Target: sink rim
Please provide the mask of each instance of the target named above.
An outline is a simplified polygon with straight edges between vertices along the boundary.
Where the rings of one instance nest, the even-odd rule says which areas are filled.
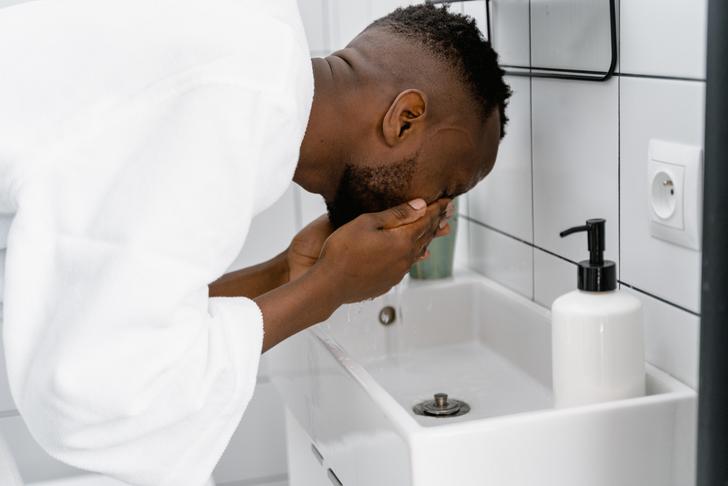
[[[658,403],[693,399],[697,396],[697,392],[662,370],[646,362],[646,372],[649,377],[663,385],[668,391],[646,396],[567,408],[547,408],[492,417],[486,417],[428,426],[419,423],[411,412],[404,408],[366,369],[359,361],[354,358],[321,326],[309,330],[315,337],[335,359],[348,375],[352,377],[379,406],[381,410],[390,420],[399,433],[409,440],[416,435],[450,435],[462,432],[475,433],[507,426],[566,416],[574,416],[637,407],[643,407]],[[468,271],[458,271],[452,278],[435,281],[412,282],[410,288],[447,286],[467,284],[474,285],[483,285],[509,299],[514,299],[520,304],[550,320],[550,311],[542,306],[484,276]]]

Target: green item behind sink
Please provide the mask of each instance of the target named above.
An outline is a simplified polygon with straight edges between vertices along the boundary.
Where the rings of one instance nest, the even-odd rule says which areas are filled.
[[[451,277],[453,270],[454,255],[458,221],[458,201],[456,198],[453,202],[455,206],[455,211],[453,217],[449,220],[450,228],[450,233],[446,236],[440,237],[433,240],[429,246],[430,256],[427,260],[416,263],[411,268],[409,274],[411,278],[418,279],[439,279]]]

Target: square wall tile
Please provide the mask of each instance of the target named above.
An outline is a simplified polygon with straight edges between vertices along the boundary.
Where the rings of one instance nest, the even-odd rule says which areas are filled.
[[[532,0],[531,5],[531,61],[533,66],[553,68],[587,70],[607,72],[611,59],[611,27],[609,2],[605,0]]]
[[[530,37],[529,0],[491,0],[492,45],[499,55],[499,62],[505,65],[530,67]]]
[[[564,294],[577,289],[577,265],[536,248],[534,251],[534,300],[538,303],[550,309],[554,300]]]
[[[533,297],[533,250],[530,245],[482,226],[476,223],[469,222],[469,262],[470,268],[529,298]]]
[[[497,160],[492,172],[469,193],[470,209],[470,217],[485,224],[529,242],[533,242],[532,213],[531,143],[530,79],[521,77],[507,77],[506,81],[512,88],[513,94],[507,109],[507,115],[510,121],[506,127],[506,134],[500,145]]]
[[[621,281],[697,312],[700,310],[701,260],[700,252],[654,238],[650,235],[647,171],[649,140],[657,139],[702,147],[704,141],[705,82],[631,78],[621,78],[621,148]]]
[[[458,198],[458,223],[455,247],[454,262],[454,268],[470,268],[469,255],[469,239],[470,225],[468,219],[460,216],[467,216],[468,212],[468,198],[466,194]]]
[[[322,53],[327,51],[329,47],[328,31],[328,27],[326,23],[326,0],[298,0],[298,4],[309,46],[310,52]]]
[[[471,192],[458,196],[457,201],[458,208],[456,213],[463,216],[470,216],[470,200]]]
[[[462,13],[473,18],[476,22],[477,27],[479,28],[483,35],[483,37],[487,39],[487,30],[486,9],[485,0],[478,0],[476,1],[462,2]]]
[[[621,26],[620,39],[621,71],[626,73],[684,77],[705,78],[707,31],[707,0],[623,0],[621,4]]]
[[[229,268],[228,271],[233,271],[263,262],[271,258],[287,248],[296,231],[295,187],[291,185],[281,198],[272,205],[253,219],[244,245],[238,257]]]
[[[534,210],[534,239],[536,245],[573,261],[579,261],[588,258],[586,234],[580,233],[561,239],[558,234],[566,228],[584,224],[588,218],[606,218],[606,258],[619,263],[618,180],[618,79],[613,79],[602,83],[540,79],[534,79],[532,83]]]
[[[699,361],[700,317],[653,298],[644,294],[622,286],[623,290],[636,296],[642,301],[645,335],[645,355],[648,362],[663,370],[694,389],[698,389]]]

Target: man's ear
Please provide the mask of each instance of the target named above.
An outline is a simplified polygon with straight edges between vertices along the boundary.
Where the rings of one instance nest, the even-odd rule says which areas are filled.
[[[389,146],[394,146],[401,142],[411,135],[424,128],[424,121],[427,110],[427,99],[425,94],[419,90],[415,89],[409,89],[400,93],[395,99],[390,106],[384,117],[382,127],[384,139]]]

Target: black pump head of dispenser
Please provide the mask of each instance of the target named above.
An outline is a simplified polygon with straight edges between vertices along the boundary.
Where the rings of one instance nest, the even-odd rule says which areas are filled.
[[[580,261],[578,264],[578,288],[581,290],[598,292],[615,290],[617,281],[616,276],[616,265],[613,261],[605,260],[603,256],[605,247],[605,225],[606,221],[603,219],[588,219],[585,225],[570,228],[561,232],[559,236],[564,237],[574,233],[583,231],[587,232],[588,240],[588,248],[590,256],[589,260]]]

